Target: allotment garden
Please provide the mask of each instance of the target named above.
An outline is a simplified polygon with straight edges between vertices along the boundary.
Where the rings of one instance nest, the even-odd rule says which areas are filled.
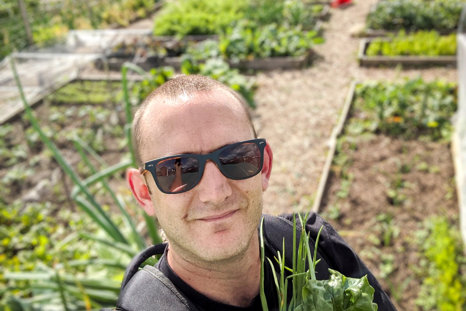
[[[32,38],[24,30],[12,41],[22,10],[13,0],[0,5],[0,21],[6,25],[0,39],[8,44],[1,49],[2,66],[15,74],[21,64],[7,54],[35,43],[28,49],[36,54],[62,45],[69,30],[131,27],[132,23],[142,18],[150,22],[150,32],[109,44],[99,57],[80,69],[84,74],[46,93],[37,102],[19,101],[24,109],[0,125],[0,262],[3,268],[0,274],[0,310],[94,310],[115,305],[125,267],[137,252],[162,240],[154,221],[137,206],[125,182],[125,169],[135,165],[130,128],[133,113],[150,91],[177,74],[200,74],[210,76],[230,86],[245,97],[261,135],[270,125],[261,123],[261,113],[283,126],[293,127],[295,121],[287,119],[288,102],[295,94],[286,88],[292,83],[283,79],[270,90],[264,90],[267,78],[284,76],[313,81],[334,75],[336,71],[320,69],[318,76],[307,74],[322,64],[332,67],[342,60],[326,50],[338,36],[350,37],[348,24],[334,19],[346,15],[357,20],[357,10],[365,8],[363,38],[355,38],[349,61],[354,71],[366,65],[361,57],[384,57],[389,60],[369,60],[369,71],[399,72],[393,80],[355,82],[342,91],[331,86],[320,89],[319,93],[349,92],[347,101],[338,104],[341,129],[334,138],[334,152],[324,151],[320,157],[329,159],[329,166],[319,165],[321,186],[307,191],[301,212],[310,212],[313,206],[329,221],[359,254],[381,282],[399,310],[463,310],[466,306],[466,256],[459,228],[459,205],[451,146],[455,125],[453,119],[459,105],[458,83],[437,77],[423,80],[423,73],[439,67],[456,72],[456,32],[464,2],[459,0],[397,0],[371,1],[372,5],[355,3],[345,8],[332,8],[326,1],[217,0],[139,1],[122,0],[109,3],[102,0],[93,3],[57,1],[46,4],[20,0],[30,22]],[[263,101],[257,94],[278,93],[282,89],[287,100],[274,102],[267,113],[262,110]],[[281,146],[277,136],[265,137],[273,143],[277,162],[284,161],[285,143]],[[309,129],[308,138],[285,128],[278,132],[293,132],[296,139],[306,141],[318,127]],[[418,77],[403,78],[403,70],[417,69]],[[25,76],[13,76],[20,95]],[[332,140],[330,132],[318,139],[321,146]],[[282,207],[281,213],[298,210],[297,204]],[[312,108],[313,101],[301,103],[303,112]],[[363,42],[358,61],[356,49],[358,41]],[[277,164],[276,176],[284,176],[284,170]],[[271,188],[274,196],[286,195]],[[311,97],[304,88],[300,96]],[[292,202],[302,202],[304,198],[294,197]],[[314,159],[305,158],[304,162],[312,165]],[[399,57],[421,57],[407,61]],[[451,57],[448,62],[433,58]]]

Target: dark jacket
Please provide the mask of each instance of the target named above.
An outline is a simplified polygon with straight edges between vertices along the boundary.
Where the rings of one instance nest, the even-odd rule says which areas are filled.
[[[202,306],[191,300],[165,275],[156,267],[146,266],[142,269],[138,270],[139,265],[153,253],[162,254],[166,248],[163,244],[151,247],[133,260],[127,269],[117,305],[117,310],[130,311],[173,310],[182,310],[203,311]],[[306,231],[310,233],[310,248],[313,253],[316,238],[319,230],[323,227],[319,240],[317,251],[317,257],[319,261],[316,267],[316,277],[321,280],[329,278],[328,268],[336,270],[348,277],[358,278],[367,275],[370,284],[375,289],[374,302],[378,304],[378,311],[391,311],[396,309],[373,275],[355,253],[336,232],[331,225],[326,222],[314,212],[308,218],[305,225]],[[292,247],[286,247],[293,244],[293,215],[288,215],[277,217],[265,215],[263,228],[266,253],[276,256],[278,252],[282,252],[282,242],[285,238],[285,263],[288,267],[292,267]],[[265,282],[274,282],[266,277]],[[270,297],[272,301],[276,301],[277,297]]]

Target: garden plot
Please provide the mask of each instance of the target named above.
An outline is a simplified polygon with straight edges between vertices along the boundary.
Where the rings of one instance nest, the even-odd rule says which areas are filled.
[[[315,55],[311,47],[323,41],[315,31],[303,32],[299,30],[286,30],[271,24],[260,32],[253,31],[248,26],[234,31],[241,31],[240,35],[229,34],[220,36],[214,35],[197,35],[187,36],[181,39],[168,36],[148,36],[120,44],[108,50],[104,56],[95,61],[95,67],[100,70],[120,71],[122,66],[126,62],[131,62],[147,70],[158,67],[169,66],[177,70],[182,69],[183,61],[195,59],[199,63],[204,63],[210,59],[215,58],[221,59],[229,64],[233,68],[237,68],[245,71],[252,70],[297,69],[304,68],[311,63]]]
[[[329,17],[329,6],[320,4],[305,4],[299,1],[279,2],[267,0],[255,2],[241,1],[197,1],[188,0],[175,4],[167,3],[155,17],[153,36],[149,36],[117,46],[106,53],[106,57],[96,62],[96,67],[118,70],[125,61],[132,61],[147,70],[156,66],[170,66],[180,70],[185,59],[194,58],[201,63],[213,58],[220,58],[232,67],[249,70],[293,69],[306,67],[310,63],[313,45],[322,42],[321,33],[321,21]],[[207,38],[214,38],[215,44],[199,42]]]
[[[357,85],[349,118],[339,139],[322,205],[322,212],[363,259],[375,274],[401,310],[429,310],[436,307],[440,300],[456,306],[460,304],[461,295],[451,296],[445,288],[453,288],[462,282],[459,276],[465,267],[458,267],[457,257],[461,254],[458,229],[458,205],[455,192],[454,171],[450,150],[451,125],[449,120],[456,108],[456,90],[453,85],[439,82],[425,83],[421,80],[412,80],[402,84]],[[432,254],[440,254],[444,260],[442,268],[438,266],[439,261],[432,258]],[[454,276],[450,278],[441,278],[446,274]],[[448,270],[438,274],[440,268]]]
[[[360,66],[392,66],[401,65],[405,67],[452,66],[456,65],[456,34],[441,36],[434,31],[428,32],[419,32],[411,34],[405,34],[403,31],[389,37],[368,39],[362,39],[358,54],[358,58]]]
[[[114,164],[127,153],[124,143],[124,113],[121,101],[121,83],[96,82],[90,83],[82,81],[73,83],[45,98],[41,105],[37,106],[36,113],[46,134],[53,139],[76,170],[84,176],[89,173],[76,150],[72,140],[78,138],[82,140],[105,159],[109,163]],[[71,186],[54,160],[26,119],[17,118],[11,122],[1,126],[2,142],[0,150],[0,180],[2,185],[0,189],[0,195],[5,204],[10,204],[19,199],[25,202],[50,202],[56,206],[67,204]]]
[[[460,0],[454,0],[450,1],[446,0],[434,1],[414,0],[402,0],[400,1],[379,1],[373,6],[366,19],[366,26],[365,35],[370,36],[376,36],[385,35],[389,32],[396,32],[402,30],[410,31],[427,30],[436,30],[443,34],[453,33],[457,30],[464,1]]]
[[[187,36],[181,39],[171,36],[155,36],[147,35],[139,38],[135,38],[131,40],[126,40],[107,50],[102,58],[96,60],[95,67],[100,70],[120,71],[125,62],[130,62],[135,64],[146,70],[159,67],[168,66],[172,67],[177,70],[181,69],[182,59],[182,55],[187,52],[188,48],[202,41],[209,40],[214,40],[218,37],[214,35],[209,35]]]

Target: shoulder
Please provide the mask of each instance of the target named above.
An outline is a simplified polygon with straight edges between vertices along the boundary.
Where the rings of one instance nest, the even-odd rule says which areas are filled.
[[[176,311],[196,310],[188,300],[181,294],[167,277],[159,270],[152,266],[146,266],[140,270],[133,276],[122,290],[119,297],[117,307],[121,309],[130,311],[134,310],[140,311],[153,310],[155,304],[161,310],[178,310]]]

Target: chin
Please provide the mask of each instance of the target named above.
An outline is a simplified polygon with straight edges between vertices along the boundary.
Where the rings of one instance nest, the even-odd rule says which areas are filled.
[[[213,238],[209,239],[209,241],[205,243],[201,253],[198,254],[204,261],[213,262],[217,262],[228,261],[236,259],[242,256],[246,253],[249,248],[251,244],[251,234],[244,234],[247,233],[243,230],[242,232],[233,232],[237,234],[229,235],[219,235]]]

